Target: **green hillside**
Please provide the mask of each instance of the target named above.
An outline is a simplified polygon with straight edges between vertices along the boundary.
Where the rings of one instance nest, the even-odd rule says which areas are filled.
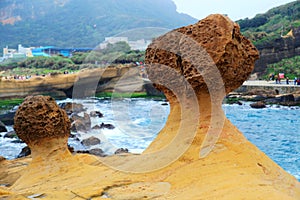
[[[104,37],[113,36],[128,30],[132,29],[150,27],[159,27],[164,29],[158,29],[158,35],[161,30],[166,29],[171,29],[196,22],[197,20],[185,14],[180,14],[176,11],[176,7],[172,0],[40,0],[0,0],[0,49],[7,45],[14,48],[19,44],[26,46],[40,46],[53,45],[63,47],[94,47],[103,41]],[[134,39],[144,37],[140,30],[137,35],[131,34]],[[154,33],[145,37],[153,37]]]
[[[247,19],[238,20],[237,22],[240,26],[242,33],[247,37],[259,48],[263,46],[267,43],[273,43],[276,39],[281,38],[282,35],[286,35],[292,28],[300,27],[300,1],[296,1],[272,9],[265,13],[256,15],[254,18],[250,19],[246,18]]]

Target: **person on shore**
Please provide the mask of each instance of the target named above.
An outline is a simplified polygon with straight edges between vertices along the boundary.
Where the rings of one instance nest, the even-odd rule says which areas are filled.
[[[277,85],[279,80],[278,77],[279,79],[278,75],[275,75],[274,79],[275,77],[275,82]]]
[[[289,84],[289,77],[286,77],[286,84],[290,85]]]
[[[297,85],[297,77],[295,77],[294,80],[294,85]]]

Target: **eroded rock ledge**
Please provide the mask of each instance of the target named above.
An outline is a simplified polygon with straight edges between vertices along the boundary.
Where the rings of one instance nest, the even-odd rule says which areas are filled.
[[[223,15],[211,15],[196,24],[175,30],[159,38],[152,43],[147,50],[146,57],[149,76],[159,90],[164,91],[170,102],[171,110],[165,127],[144,153],[140,155],[122,155],[99,158],[89,155],[78,155],[72,156],[67,150],[65,137],[69,130],[68,123],[58,130],[55,126],[40,123],[34,124],[39,131],[45,126],[50,127],[49,134],[28,129],[31,125],[27,123],[24,107],[28,106],[28,110],[41,108],[39,103],[34,101],[30,105],[30,98],[19,108],[22,115],[17,115],[15,119],[19,120],[16,132],[22,136],[29,144],[33,144],[36,153],[30,158],[11,161],[4,160],[0,161],[0,180],[10,184],[10,187],[0,187],[0,196],[9,199],[27,199],[33,195],[43,199],[176,199],[280,199],[296,200],[300,198],[300,186],[298,181],[275,163],[246,139],[240,131],[227,120],[221,108],[221,101],[227,93],[238,87],[247,77],[253,68],[254,62],[258,57],[258,52],[251,43],[240,34],[238,25]],[[64,113],[60,116],[55,115],[59,110],[56,105],[51,103],[50,109],[42,106],[46,112],[41,112],[40,119],[51,117],[47,122],[52,123],[51,116],[56,116],[59,123],[64,120]]]

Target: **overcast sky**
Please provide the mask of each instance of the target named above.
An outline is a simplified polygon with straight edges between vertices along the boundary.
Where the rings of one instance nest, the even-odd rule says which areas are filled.
[[[220,13],[221,14],[226,14],[233,20],[243,19],[247,17],[250,18],[254,17],[257,13],[264,13],[270,9],[287,3],[295,1],[296,0],[253,0],[249,1],[241,0],[173,0],[177,6],[177,11],[188,14],[195,18],[200,19],[204,18],[210,14]]]

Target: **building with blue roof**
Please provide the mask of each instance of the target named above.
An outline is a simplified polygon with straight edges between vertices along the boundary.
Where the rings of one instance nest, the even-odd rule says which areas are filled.
[[[35,56],[44,56],[49,57],[53,55],[62,55],[66,57],[71,57],[72,55],[72,53],[79,52],[88,52],[94,50],[91,48],[60,48],[52,46],[44,46],[46,47],[41,47],[33,49],[32,51],[32,55]]]

